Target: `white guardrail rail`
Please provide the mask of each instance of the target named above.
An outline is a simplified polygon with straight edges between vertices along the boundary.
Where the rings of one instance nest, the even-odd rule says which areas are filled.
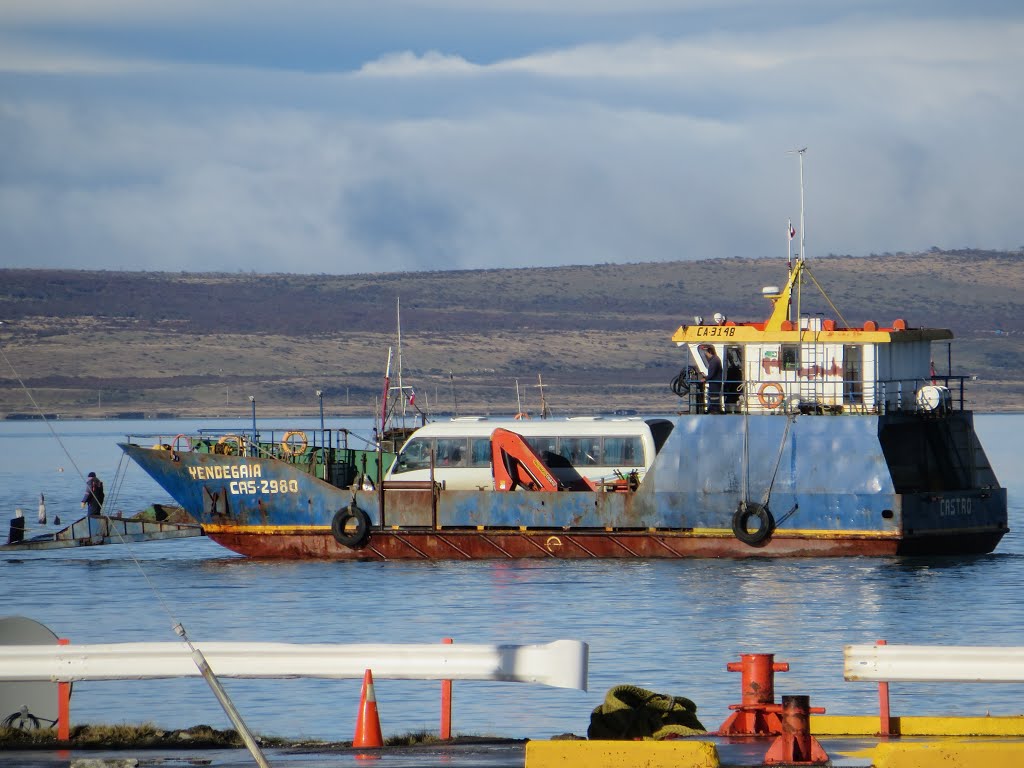
[[[849,645],[844,648],[844,678],[848,681],[873,682],[958,682],[1015,683],[1024,682],[1024,648],[1018,647],[895,645]]]
[[[362,678],[368,668],[376,679],[481,680],[533,683],[565,688],[587,690],[588,644],[577,640],[558,640],[546,644],[530,645],[432,644],[300,644],[248,642],[196,642],[191,645],[200,650],[217,677],[262,678]],[[159,642],[41,646],[37,645],[0,645],[0,681],[64,681],[150,679],[201,676],[189,645],[183,642]]]

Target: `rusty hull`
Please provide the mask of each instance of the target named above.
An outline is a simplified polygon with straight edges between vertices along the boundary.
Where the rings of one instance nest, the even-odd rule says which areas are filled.
[[[765,546],[753,548],[743,544],[725,530],[717,534],[676,532],[508,530],[392,530],[374,531],[365,547],[353,549],[338,544],[329,531],[263,532],[225,531],[208,532],[209,537],[226,548],[250,557],[303,559],[308,558],[381,561],[396,560],[476,560],[551,559],[737,557],[766,557],[895,555],[900,543],[895,539],[869,539],[775,536]]]

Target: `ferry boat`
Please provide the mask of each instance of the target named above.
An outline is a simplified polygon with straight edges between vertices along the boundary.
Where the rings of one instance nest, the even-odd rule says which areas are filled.
[[[415,478],[391,467],[396,455],[378,448],[349,449],[330,430],[251,433],[210,439],[181,436],[149,446],[131,439],[120,446],[201,524],[208,537],[231,550],[254,557],[372,560],[427,559],[756,557],[975,554],[992,552],[1008,529],[1006,490],[998,482],[965,407],[965,376],[937,375],[931,363],[931,343],[953,338],[949,330],[912,327],[903,319],[852,326],[840,320],[800,315],[800,289],[810,270],[802,257],[793,264],[784,287],[764,289],[771,308],[767,320],[737,322],[721,316],[680,326],[671,338],[686,356],[671,389],[679,399],[653,405],[677,414],[658,426],[651,459],[606,482],[590,477],[571,451],[530,441],[539,434],[523,422],[491,426],[491,481],[460,488],[438,463],[439,436],[421,444]],[[463,449],[487,452],[462,428]],[[551,470],[575,468],[578,483]],[[410,453],[424,433],[406,445],[406,458]]]

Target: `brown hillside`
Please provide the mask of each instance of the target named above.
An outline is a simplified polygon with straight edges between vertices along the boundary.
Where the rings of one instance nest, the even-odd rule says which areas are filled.
[[[35,411],[28,393],[43,412],[95,417],[137,412],[210,416],[249,413],[249,395],[266,415],[315,415],[321,389],[327,413],[370,416],[379,395],[388,347],[395,344],[396,303],[400,297],[404,375],[433,409],[507,412],[516,409],[516,378],[526,407],[537,410],[539,374],[554,411],[584,413],[622,408],[664,412],[676,407],[667,385],[683,361],[668,339],[683,319],[720,311],[735,319],[762,319],[768,310],[760,289],[785,280],[785,264],[777,260],[724,260],[531,269],[354,275],[252,275],[34,270],[0,270],[0,343],[8,361],[0,372],[0,415]],[[978,375],[967,396],[981,410],[1020,410],[1024,402],[1024,256],[1019,252],[961,252],[825,258],[812,261],[812,273],[827,290],[841,318],[856,325],[870,318],[886,324],[900,316],[913,326],[949,327],[957,336],[951,347],[954,372]],[[804,291],[805,313],[837,314],[817,293]],[[936,350],[936,363],[945,371],[946,348]]]

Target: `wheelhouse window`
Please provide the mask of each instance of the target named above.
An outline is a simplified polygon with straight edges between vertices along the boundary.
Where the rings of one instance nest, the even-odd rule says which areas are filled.
[[[800,364],[800,344],[781,344],[781,363],[783,371],[798,371]]]
[[[858,403],[863,402],[863,347],[859,345],[844,345],[843,352],[843,374],[844,402],[851,403]]]

